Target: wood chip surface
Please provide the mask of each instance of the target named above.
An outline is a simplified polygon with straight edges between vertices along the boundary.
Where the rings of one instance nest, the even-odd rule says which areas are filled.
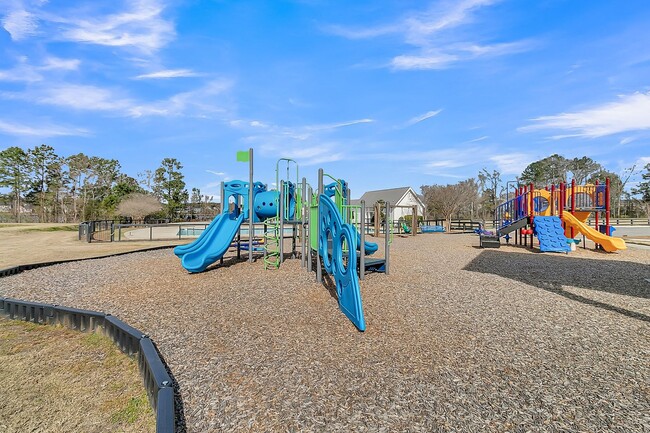
[[[170,249],[40,268],[0,280],[0,296],[106,311],[151,335],[179,383],[187,432],[235,431],[422,432],[650,432],[650,251],[630,249],[613,255],[583,249],[569,254],[541,254],[522,248],[478,249],[478,238],[471,235],[431,234],[396,238],[391,250],[391,273],[367,275],[361,286],[368,331],[360,334],[339,310],[332,294],[295,260],[286,261],[279,270],[265,271],[261,260],[251,264],[229,257],[200,274],[188,274]]]

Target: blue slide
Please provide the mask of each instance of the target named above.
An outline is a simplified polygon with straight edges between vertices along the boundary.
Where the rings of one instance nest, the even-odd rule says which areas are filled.
[[[202,272],[210,265],[221,258],[226,253],[244,220],[243,213],[234,219],[231,214],[221,214],[211,223],[197,240],[190,244],[182,246],[176,247],[174,251],[176,255],[180,257],[182,266],[188,271],[192,273]]]
[[[365,255],[371,255],[375,253],[378,249],[378,244],[366,241],[365,242]],[[355,229],[357,236],[357,248],[360,252],[361,239],[360,234],[356,228]]]
[[[218,214],[213,220],[202,232],[197,239],[192,242],[188,244],[176,246],[173,251],[177,257],[182,258],[183,255],[201,246],[205,241],[207,235],[208,235],[215,225],[218,225],[220,220],[225,214]]]

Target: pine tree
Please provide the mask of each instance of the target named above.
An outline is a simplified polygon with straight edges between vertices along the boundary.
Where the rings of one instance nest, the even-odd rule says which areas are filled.
[[[188,193],[185,187],[184,177],[180,170],[182,169],[182,164],[174,158],[164,158],[160,166],[155,172],[153,181],[154,183],[153,188],[154,194],[166,204],[166,213],[171,220],[177,213],[181,207],[188,199]]]
[[[11,191],[11,195],[15,217],[19,223],[21,219],[22,197],[29,184],[29,174],[30,172],[28,154],[22,149],[18,147],[10,147],[0,152],[0,187],[8,187]]]

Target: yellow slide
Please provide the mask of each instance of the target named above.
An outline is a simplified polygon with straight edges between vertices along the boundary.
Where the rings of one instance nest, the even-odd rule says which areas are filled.
[[[604,250],[608,252],[613,252],[620,250],[627,249],[626,245],[623,239],[609,236],[599,232],[582,222],[569,212],[563,212],[562,219],[567,225],[567,227],[573,227],[578,231],[594,242],[601,245]]]

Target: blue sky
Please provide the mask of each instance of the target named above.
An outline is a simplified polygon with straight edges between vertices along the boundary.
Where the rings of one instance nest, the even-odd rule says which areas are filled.
[[[175,157],[183,163],[187,183],[216,196],[220,180],[247,177],[247,164],[235,163],[235,151],[254,147],[256,180],[273,183],[275,162],[280,157],[297,158],[303,175],[314,185],[318,168],[350,182],[354,197],[369,189],[452,182],[474,176],[482,168],[501,170],[504,180],[513,179],[528,163],[557,152],[569,157],[588,155],[615,172],[650,159],[650,3],[644,0],[617,2],[570,0],[523,1],[469,0],[447,1],[303,1],[133,0],[127,1],[1,0],[0,13],[0,148],[49,144],[64,156],[79,152],[120,160],[124,171],[133,176],[146,169],[156,169],[163,157]]]

